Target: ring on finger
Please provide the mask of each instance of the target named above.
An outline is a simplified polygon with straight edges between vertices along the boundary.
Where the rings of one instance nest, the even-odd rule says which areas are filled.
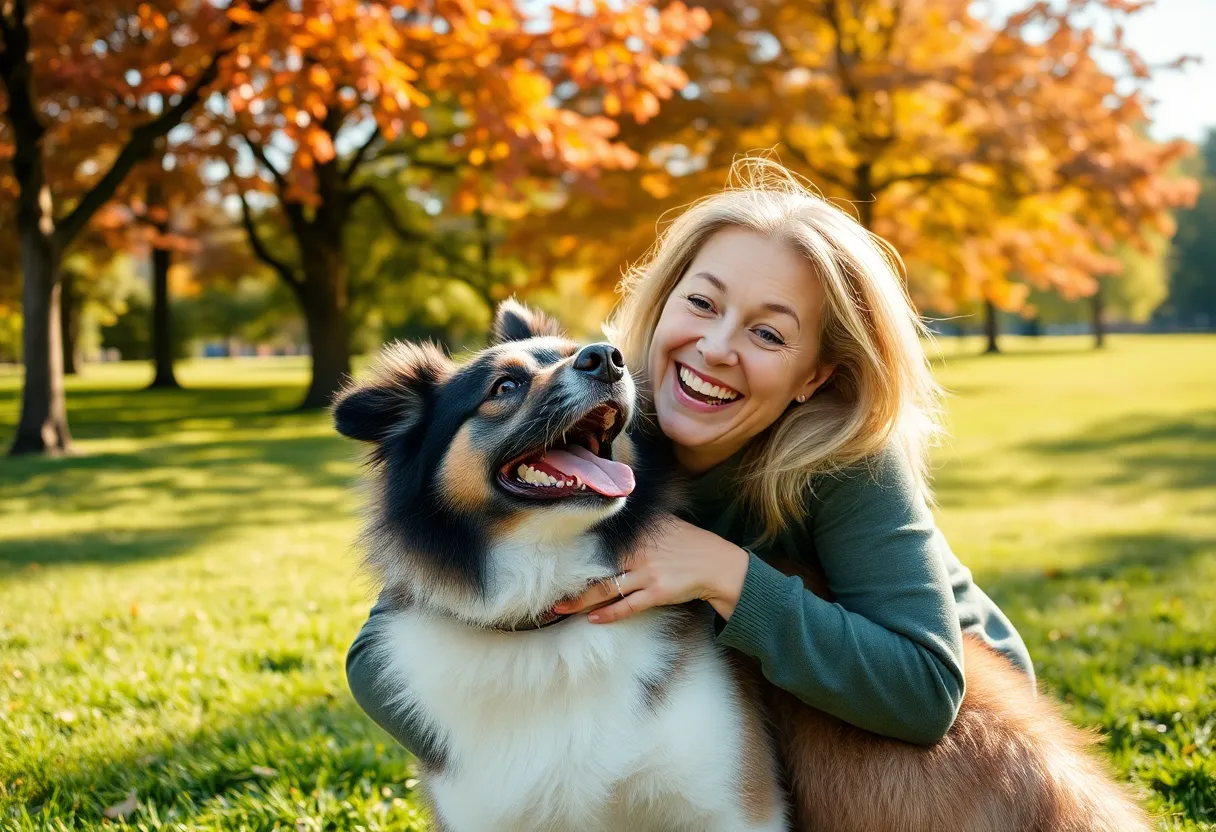
[[[623,600],[626,596],[621,586],[620,579],[620,574],[613,574],[613,580],[620,596]]]

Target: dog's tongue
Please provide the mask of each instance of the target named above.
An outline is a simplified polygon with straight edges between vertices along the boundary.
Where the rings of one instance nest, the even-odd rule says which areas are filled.
[[[635,486],[634,474],[628,465],[599,457],[587,449],[576,445],[571,445],[565,450],[547,450],[543,462],[569,476],[578,476],[586,486],[605,496],[612,497],[623,497],[631,493]]]

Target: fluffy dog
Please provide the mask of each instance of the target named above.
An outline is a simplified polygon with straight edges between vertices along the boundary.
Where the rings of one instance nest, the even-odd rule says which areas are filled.
[[[624,431],[634,417],[636,392],[618,351],[604,343],[580,348],[532,311],[510,302],[498,309],[491,346],[459,366],[434,347],[399,344],[387,349],[368,381],[346,388],[333,406],[337,430],[370,446],[370,511],[361,539],[366,564],[383,585],[392,610],[373,619],[380,681],[403,717],[418,729],[425,791],[444,832],[745,832],[769,830],[956,832],[1130,832],[1147,827],[1143,816],[1086,752],[1086,740],[1002,660],[978,643],[967,643],[967,692],[956,724],[944,741],[925,749],[867,733],[800,703],[715,646],[706,604],[656,608],[607,626],[552,615],[553,604],[619,572],[634,543],[678,503],[672,460],[640,430]],[[828,595],[820,575],[802,571],[810,589]]]

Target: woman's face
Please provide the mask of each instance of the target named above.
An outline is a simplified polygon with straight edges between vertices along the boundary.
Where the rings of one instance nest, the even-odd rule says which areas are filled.
[[[808,397],[829,378],[834,367],[819,362],[819,337],[823,290],[809,262],[792,248],[749,230],[730,227],[709,237],[667,300],[652,339],[648,363],[660,428],[675,445],[677,460],[690,471],[703,471],[725,460],[770,425],[799,397]]]

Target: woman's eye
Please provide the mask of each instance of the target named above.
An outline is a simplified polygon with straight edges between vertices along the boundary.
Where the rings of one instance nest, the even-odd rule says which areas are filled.
[[[762,339],[774,345],[784,345],[784,340],[773,331],[765,329],[754,330]]]
[[[497,382],[493,390],[493,396],[499,396],[512,391],[520,387],[519,382],[511,378],[504,378]]]
[[[712,304],[706,299],[702,297],[693,295],[690,295],[685,297],[691,305],[701,311],[712,311]]]

